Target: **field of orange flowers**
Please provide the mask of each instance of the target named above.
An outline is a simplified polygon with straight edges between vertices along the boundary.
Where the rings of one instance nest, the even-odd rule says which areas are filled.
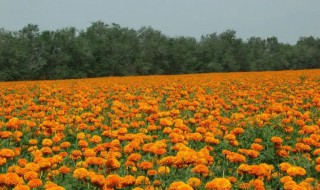
[[[118,77],[74,80],[12,82],[0,83],[0,189],[46,189],[50,190],[71,189],[145,189],[194,190],[265,189],[320,189],[320,70],[239,73],[199,74],[171,76]]]

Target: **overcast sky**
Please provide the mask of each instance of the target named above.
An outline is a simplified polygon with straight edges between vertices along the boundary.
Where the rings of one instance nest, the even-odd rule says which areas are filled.
[[[124,27],[138,29],[142,26],[150,26],[155,29],[161,30],[165,34],[172,37],[179,36],[191,36],[199,39],[201,35],[214,33],[215,32],[219,33],[229,29],[236,30],[237,36],[245,40],[252,36],[265,38],[275,36],[281,42],[294,44],[301,36],[311,36],[320,37],[320,0],[0,0],[0,28],[4,28],[8,30],[15,31],[20,30],[29,23],[40,25],[40,30],[54,30],[69,26],[73,26],[79,29],[84,29],[91,25],[92,22],[100,20],[108,24],[113,23],[117,23]]]

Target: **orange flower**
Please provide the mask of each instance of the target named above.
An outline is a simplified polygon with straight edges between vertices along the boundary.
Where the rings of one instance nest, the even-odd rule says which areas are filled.
[[[48,147],[52,146],[53,143],[51,139],[44,139],[42,142],[42,146]]]
[[[133,153],[126,159],[129,161],[136,162],[140,160],[141,159],[141,155],[137,153]]]
[[[121,183],[123,187],[131,186],[131,185],[135,184],[136,180],[134,176],[128,175],[127,175],[123,177]]]
[[[14,173],[8,172],[10,173],[6,173],[4,179],[3,183],[8,186],[15,186],[24,184],[24,182],[22,178],[20,177],[15,173]]]
[[[302,176],[306,175],[306,170],[303,168],[296,166],[291,166],[293,167],[289,167],[286,172],[288,172],[286,173],[290,176]]]
[[[78,150],[73,150],[75,151],[72,151],[71,155],[71,159],[76,160],[82,157],[82,152]]]
[[[189,185],[194,188],[198,188],[201,184],[201,180],[198,178],[193,178],[195,177],[191,178],[188,180],[188,185]]]
[[[205,189],[210,190],[231,190],[232,186],[232,185],[228,179],[224,178],[216,178],[206,184],[205,187]]]
[[[30,139],[29,142],[30,145],[36,145],[38,141],[35,139]]]
[[[274,144],[278,145],[282,144],[283,141],[281,137],[275,137],[277,136],[273,137],[272,136],[271,140]]]
[[[254,144],[251,144],[250,148],[257,151],[262,151],[264,149],[262,145],[256,143],[252,143]]]
[[[45,190],[65,190],[65,188],[60,186],[56,186],[54,187],[48,188]]]
[[[167,166],[160,166],[157,171],[159,171],[157,172],[161,175],[169,174],[170,172],[170,168]]]
[[[102,140],[100,136],[96,135],[95,135],[91,137],[90,142],[95,143],[96,143],[96,144],[101,142]]]
[[[145,185],[150,185],[150,181],[148,177],[142,176],[138,176],[136,179],[135,184],[136,186]]]
[[[12,136],[12,132],[8,131],[1,131],[0,134],[0,138],[5,139],[10,138]]]
[[[84,140],[79,140],[78,145],[80,146],[78,147],[84,148],[88,147],[88,142]]]
[[[263,181],[259,179],[255,179],[253,182],[254,189],[257,190],[265,190],[264,183]]]
[[[77,139],[80,140],[84,140],[85,138],[85,134],[83,133],[78,133],[77,135]]]
[[[18,185],[14,187],[13,190],[30,190],[29,186],[27,185]]]
[[[209,169],[206,165],[200,164],[196,165],[193,169],[192,167],[192,172],[197,173],[201,175],[206,176],[208,175],[210,170]]]
[[[28,182],[28,186],[31,188],[36,188],[42,186],[43,183],[42,182],[40,179],[33,179]]]
[[[177,181],[179,182],[175,182],[171,183],[168,189],[169,190],[181,190],[179,189],[183,190],[181,189],[186,190],[193,190],[193,189],[190,185],[183,183],[185,182]]]
[[[155,176],[157,174],[157,170],[148,170],[147,173],[148,176]]]
[[[23,167],[28,163],[27,159],[21,158],[17,160],[19,161],[18,162],[19,166]]]
[[[110,174],[112,175],[108,175],[106,178],[106,182],[105,183],[106,187],[113,188],[117,187],[121,187],[122,178],[118,175],[114,174]]]
[[[25,175],[23,176],[25,180],[29,181],[33,179],[37,179],[38,177],[38,173],[34,171],[29,171],[23,174]]]
[[[71,169],[65,166],[61,166],[59,169],[59,173],[60,172],[64,174],[70,173]]]
[[[60,144],[60,147],[63,148],[69,148],[71,144],[69,143],[71,142],[64,142]]]
[[[145,161],[141,162],[138,166],[143,170],[147,170],[152,168],[153,166],[153,164],[152,163],[147,161]]]
[[[7,163],[7,159],[5,158],[1,158],[0,156],[0,166],[1,166]]]
[[[0,157],[2,157],[10,159],[14,157],[15,155],[14,151],[13,150],[4,148],[5,149],[0,149]]]
[[[289,181],[293,181],[292,177],[290,176],[285,176],[281,178],[280,177],[280,182],[284,184],[285,183]]]
[[[86,149],[83,154],[85,157],[95,157],[96,156],[96,152],[92,149]]]
[[[84,179],[88,176],[88,172],[87,169],[83,168],[79,168],[75,169],[73,173],[73,177],[77,179]]]
[[[27,170],[32,171],[38,172],[40,169],[39,165],[35,163],[31,162],[27,164],[26,163],[25,167]]]
[[[231,141],[232,141],[236,140],[236,136],[233,134],[228,134],[224,136],[224,139]]]
[[[232,152],[223,151],[223,154],[225,154],[227,159],[231,162],[234,163],[241,163],[246,162],[246,160],[245,156],[244,156],[241,154],[236,153]]]
[[[103,176],[105,175],[93,175],[92,177],[91,175],[90,181],[91,183],[96,184],[96,185],[101,187],[105,185],[106,181],[105,177]]]

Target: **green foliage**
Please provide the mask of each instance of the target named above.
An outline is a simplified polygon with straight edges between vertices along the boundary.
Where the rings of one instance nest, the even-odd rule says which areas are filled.
[[[161,32],[150,27],[143,27],[138,30],[127,28],[113,23],[109,25],[101,21],[92,23],[87,29],[79,31],[72,26],[54,31],[40,31],[38,25],[29,24],[17,32],[13,32],[0,29],[0,81],[27,80],[79,78],[110,76],[144,75],[157,74],[178,74],[208,72],[260,71],[265,70],[310,69],[320,67],[320,39],[312,37],[301,37],[295,45],[279,43],[276,37],[264,39],[252,37],[245,41],[236,37],[236,31],[228,30],[219,34],[215,33],[203,36],[200,40],[190,37],[168,37]]]

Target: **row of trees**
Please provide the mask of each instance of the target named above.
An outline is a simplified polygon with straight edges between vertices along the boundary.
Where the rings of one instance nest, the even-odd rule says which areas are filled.
[[[38,25],[30,24],[16,32],[0,29],[0,81],[21,80],[80,78],[108,76],[143,75],[160,74],[178,74],[187,73],[210,72],[253,71],[320,68],[320,39],[312,37],[301,37],[295,45],[279,43],[276,37],[264,39],[253,37],[245,41],[236,37],[236,31],[228,30],[219,34],[215,33],[203,36],[200,40],[190,37],[168,37],[160,31],[147,27],[136,30],[123,27],[116,24],[108,25],[101,21],[92,23],[87,29],[80,31],[73,27],[65,28],[54,31],[40,31]]]

